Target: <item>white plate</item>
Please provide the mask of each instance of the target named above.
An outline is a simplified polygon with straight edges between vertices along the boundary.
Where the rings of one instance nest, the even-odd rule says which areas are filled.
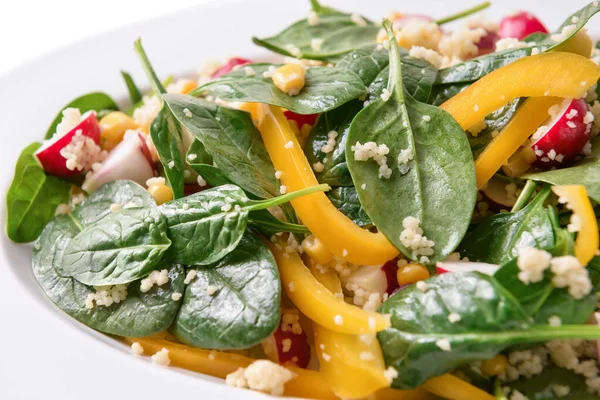
[[[140,35],[157,72],[163,76],[194,71],[210,60],[222,60],[234,55],[265,55],[263,51],[252,45],[250,38],[275,33],[289,23],[307,14],[308,0],[281,1],[273,0],[226,0],[127,27],[63,49],[23,66],[0,79],[0,135],[2,139],[0,155],[2,197],[1,224],[5,225],[4,197],[12,176],[13,167],[21,149],[30,142],[40,140],[59,108],[78,95],[95,90],[107,92],[117,98],[126,94],[119,75],[120,68],[132,72],[139,83],[145,80],[132,49],[133,40]],[[260,394],[228,388],[220,380],[171,368],[163,369],[131,356],[127,347],[72,320],[51,304],[39,288],[31,272],[31,246],[12,244],[2,233],[0,242],[0,398],[10,400],[32,399],[101,400],[108,398],[175,399],[179,396],[204,399],[265,398]],[[415,2],[340,0],[322,0],[327,4],[341,9],[359,12],[376,19],[395,8],[405,7],[400,11],[428,13],[443,16],[471,5],[478,0],[447,1],[439,0]],[[566,16],[587,3],[581,0],[573,1],[545,0],[526,2],[527,8],[537,13],[551,28],[557,26]],[[526,4],[520,0],[501,1],[489,11],[489,15],[503,15]]]

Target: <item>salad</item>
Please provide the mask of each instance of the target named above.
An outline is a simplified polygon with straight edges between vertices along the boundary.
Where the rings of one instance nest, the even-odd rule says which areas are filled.
[[[154,362],[221,377],[231,386],[279,395],[321,399],[600,399],[599,227],[600,209],[600,50],[583,27],[600,9],[596,0],[570,16],[553,32],[529,12],[517,12],[496,22],[475,14],[489,6],[487,2],[443,19],[395,13],[379,22],[355,13],[335,10],[312,0],[307,16],[270,37],[252,39],[255,44],[281,56],[277,65],[238,57],[188,78],[159,78],[139,40],[133,45],[152,89],[142,92],[128,73],[122,72],[131,102],[122,110],[110,96],[101,92],[85,93],[62,108],[42,139],[22,150],[7,197],[7,237],[18,243],[33,242],[33,274],[50,301],[78,322],[127,342],[135,356],[149,355]]]

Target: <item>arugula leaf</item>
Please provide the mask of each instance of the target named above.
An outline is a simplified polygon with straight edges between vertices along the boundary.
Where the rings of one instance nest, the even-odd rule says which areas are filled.
[[[363,208],[359,200],[357,191],[355,187],[351,186],[352,187],[339,187],[334,189],[327,193],[327,195],[332,204],[357,225],[362,227],[372,225],[372,222]]]
[[[217,263],[203,267],[194,267],[198,277],[187,287],[183,303],[172,329],[173,334],[182,342],[192,346],[213,349],[243,349],[257,344],[270,335],[278,326],[280,315],[279,311],[281,294],[279,275],[274,258],[266,246],[252,233],[246,232],[238,247]],[[214,293],[207,291],[208,286],[216,289]]]
[[[128,72],[122,70],[121,73],[123,79],[128,91],[131,104],[134,105],[142,101],[142,95],[140,91],[132,77]]]
[[[588,392],[585,377],[563,368],[555,367],[545,367],[541,374],[533,376],[532,378],[522,378],[515,382],[507,382],[502,385],[517,390],[530,399],[543,400],[557,399],[568,400],[597,400],[599,396]],[[569,395],[557,397],[553,390],[554,385],[561,385],[570,387]]]
[[[318,16],[318,21],[311,23],[308,18],[296,22],[279,33],[273,36],[260,39],[253,36],[253,42],[258,45],[280,54],[292,57],[318,60],[335,61],[350,51],[364,46],[376,44],[376,37],[380,27],[367,19],[354,14],[348,14],[322,6],[315,1],[311,1],[313,10]],[[314,46],[313,40],[322,41],[320,46]]]
[[[531,55],[534,49],[540,52],[550,51],[554,49],[567,41],[586,25],[590,18],[600,11],[600,7],[592,2],[566,18],[562,25],[557,29],[556,33],[560,34],[564,28],[571,25],[575,25],[575,29],[573,30],[560,41],[556,42],[551,39],[550,35],[538,34],[532,35],[524,39],[525,42],[535,44],[524,48],[504,50],[504,51],[492,53],[469,60],[451,67],[441,70],[438,76],[437,84],[443,84],[467,82],[475,81],[495,70],[511,63],[521,58]],[[573,20],[577,21],[575,24]]]
[[[41,145],[37,143],[32,143],[23,150],[16,163],[14,176],[6,197],[7,219],[7,235],[12,241],[20,243],[31,242],[38,237],[46,225],[54,216],[57,206],[62,203],[68,203],[70,195],[71,184],[52,176],[47,176],[35,158],[34,153]]]
[[[402,221],[409,216],[419,219],[426,236],[435,243],[435,252],[430,262],[442,259],[454,250],[468,229],[476,198],[475,174],[473,160],[466,136],[453,118],[441,109],[416,101],[404,90],[401,77],[400,55],[397,44],[391,40],[389,91],[393,94],[388,101],[376,100],[361,111],[352,122],[346,145],[346,154],[353,154],[352,147],[357,143],[375,142],[379,145],[386,144],[390,150],[386,161],[393,172],[389,179],[379,178],[379,165],[372,161],[356,161],[353,156],[346,160],[354,183],[358,189],[359,201],[375,225],[389,240],[409,258],[418,259],[411,249],[405,247],[399,237],[403,229]],[[397,158],[402,150],[411,152],[414,158],[403,166],[406,171],[397,166]],[[391,30],[392,24],[384,23]]]
[[[60,267],[65,274],[73,277],[82,283],[96,286],[121,284],[128,283],[143,277],[160,267],[163,255],[172,243],[167,236],[167,225],[164,217],[153,206],[144,208],[129,208],[109,213],[100,220],[87,226],[68,243],[60,261]]]
[[[551,248],[554,244],[554,235],[552,223],[544,207],[544,203],[550,193],[550,188],[546,186],[535,199],[524,208],[517,212],[502,213],[491,216],[478,225],[476,229],[468,234],[460,251],[462,255],[478,261],[495,264],[502,264],[517,256],[520,248],[528,246],[539,248]]]
[[[161,110],[152,122],[150,126],[150,135],[165,173],[167,180],[173,191],[175,200],[184,196],[184,175],[185,167],[183,161],[184,152],[183,143],[183,134],[180,127],[172,113],[164,103],[163,95],[167,92],[158,78],[141,44],[141,40],[137,39],[134,44],[134,48],[138,56],[152,88],[155,96],[158,96],[163,104]]]
[[[119,110],[119,109],[116,103],[111,97],[104,93],[100,92],[93,92],[81,96],[73,100],[63,107],[54,119],[46,133],[44,139],[51,139],[56,132],[56,128],[62,119],[62,111],[68,108],[78,108],[82,114],[88,111],[93,110],[99,112],[107,110]]]
[[[396,388],[407,389],[418,387],[428,379],[452,371],[461,365],[472,361],[490,359],[502,351],[512,346],[536,343],[559,339],[596,339],[600,333],[600,327],[585,325],[565,325],[558,327],[530,324],[529,319],[516,300],[492,277],[477,272],[441,274],[425,281],[429,289],[422,291],[414,285],[398,292],[381,305],[378,312],[391,314],[391,327],[377,334],[386,364],[394,367],[398,372],[398,376],[391,385]],[[447,318],[452,312],[461,316],[461,321],[453,323]],[[441,350],[449,344],[450,350]]]
[[[209,82],[195,89],[190,95],[194,96],[207,92],[220,99],[228,101],[264,103],[284,108],[299,114],[316,114],[328,111],[366,94],[366,88],[360,77],[349,70],[325,67],[310,67],[306,68],[305,85],[298,95],[290,96],[276,87],[271,78],[266,78],[262,75],[271,67],[277,68],[282,65],[261,63],[259,64],[250,64]],[[252,68],[255,73],[252,77],[245,72],[245,68]]]

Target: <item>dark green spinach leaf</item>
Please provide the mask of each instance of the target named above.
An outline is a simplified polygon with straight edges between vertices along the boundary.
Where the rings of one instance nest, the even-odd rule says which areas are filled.
[[[355,187],[352,186],[348,187],[339,187],[334,189],[327,193],[327,195],[332,204],[357,225],[362,227],[372,225],[372,222],[362,207],[358,197],[357,191]]]
[[[468,134],[469,141],[474,158],[478,157],[493,139],[495,134],[499,134],[512,118],[523,101],[522,99],[517,99],[485,117],[485,121],[486,127],[475,136]]]
[[[128,91],[131,104],[134,105],[142,101],[142,95],[140,91],[132,77],[128,72],[122,70],[121,73],[123,79]]]
[[[305,85],[298,95],[291,96],[277,88],[271,78],[265,78],[262,74],[272,67],[278,68],[280,65],[262,63],[248,65],[209,82],[201,86],[189,94],[193,96],[206,92],[220,99],[230,101],[263,103],[285,108],[299,114],[316,114],[328,111],[366,94],[367,89],[361,79],[354,73],[349,70],[325,67],[310,67],[306,68]],[[255,74],[251,77],[245,72],[245,68],[252,68]]]
[[[504,386],[517,390],[528,398],[538,400],[598,400],[598,395],[588,392],[585,377],[577,374],[569,370],[557,367],[545,367],[542,373],[531,378],[522,378],[515,382],[504,383]],[[565,396],[557,396],[553,390],[554,385],[568,386],[570,390],[569,394]]]
[[[71,189],[70,184],[52,176],[47,176],[35,158],[34,153],[40,147],[40,143],[32,143],[23,150],[16,163],[14,177],[6,196],[7,220],[7,235],[12,241],[22,243],[30,242],[37,239],[47,223],[54,217],[57,206],[62,203],[68,203]]]
[[[417,101],[427,103],[431,94],[437,76],[438,70],[431,64],[424,60],[406,56],[401,58],[402,66],[402,79],[405,90]],[[367,100],[370,102],[376,100],[381,96],[383,89],[388,87],[390,72],[389,74],[389,66],[381,70],[381,71],[373,82],[369,85],[368,90],[369,94]]]
[[[216,264],[195,268],[198,277],[187,287],[183,303],[172,329],[173,334],[182,342],[192,346],[213,349],[243,349],[257,344],[266,338],[277,328],[280,317],[279,311],[281,294],[279,275],[274,258],[266,246],[253,234],[247,231],[237,248]]]

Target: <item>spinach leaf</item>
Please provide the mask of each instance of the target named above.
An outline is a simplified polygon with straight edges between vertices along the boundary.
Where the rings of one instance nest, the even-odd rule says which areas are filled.
[[[372,225],[372,222],[362,207],[358,197],[357,189],[352,186],[350,187],[339,187],[330,191],[327,195],[332,204],[350,219],[357,225],[362,227]]]
[[[299,114],[316,114],[328,111],[366,94],[366,88],[359,76],[349,70],[325,67],[310,67],[306,68],[305,85],[298,95],[291,96],[277,88],[271,78],[266,78],[262,75],[271,67],[279,67],[280,65],[262,63],[245,65],[245,67],[254,69],[255,74],[251,76],[247,75],[244,68],[240,68],[201,86],[190,93],[192,96],[207,92],[220,99],[230,101],[264,103],[284,108]]]
[[[586,325],[565,325],[558,327],[530,324],[529,319],[516,300],[492,277],[476,272],[465,273],[460,272],[436,276],[425,281],[428,288],[425,292],[414,285],[396,293],[379,308],[378,312],[391,314],[391,327],[377,334],[386,364],[394,367],[399,373],[392,386],[403,390],[418,387],[428,379],[451,371],[463,364],[476,360],[490,359],[500,352],[512,346],[537,343],[558,339],[596,339],[600,331],[598,327]],[[454,323],[447,318],[452,313],[460,314],[461,320]]]
[[[347,14],[322,6],[315,1],[311,1],[313,11],[319,16],[315,22],[309,18],[298,21],[274,36],[261,39],[253,37],[253,42],[258,45],[280,54],[292,57],[319,60],[336,61],[345,54],[355,49],[376,43],[376,37],[380,27],[363,17],[353,14]],[[314,40],[322,41],[319,46],[314,46]]]
[[[195,138],[194,139],[187,152],[186,157],[187,162],[195,171],[194,165],[203,164],[213,165],[213,159],[209,152],[206,149],[202,142]]]
[[[7,219],[7,235],[12,241],[22,243],[33,241],[38,237],[46,225],[54,216],[57,206],[62,203],[68,203],[70,195],[71,185],[53,176],[47,176],[34,157],[34,153],[41,145],[37,143],[32,143],[23,150],[16,163],[14,176],[6,197]]]
[[[564,28],[571,25],[575,25],[575,29],[571,30],[569,34],[564,36],[560,41],[555,41],[548,35],[539,34],[531,35],[523,40],[534,45],[518,49],[511,49],[498,52],[492,53],[469,60],[457,65],[441,70],[438,76],[437,83],[442,84],[469,82],[475,81],[495,70],[511,63],[521,58],[531,55],[534,48],[541,52],[553,50],[558,46],[567,41],[586,25],[590,18],[596,14],[600,9],[597,5],[590,3],[565,19],[562,25],[557,29],[556,33],[560,34]]]
[[[260,201],[250,200],[239,187],[232,185],[225,185],[196,193],[183,199],[174,200],[159,207],[161,213],[165,216],[168,236],[172,241],[172,245],[165,255],[165,259],[171,262],[192,265],[206,265],[216,262],[235,249],[240,241],[247,226],[250,212],[256,211],[279,205],[301,196],[327,189],[328,185],[320,185],[284,195],[273,199]]]
[[[401,58],[402,66],[402,78],[405,90],[416,100],[422,102],[427,103],[431,94],[437,76],[438,70],[431,64],[424,60],[406,56]],[[388,66],[382,70],[368,88],[369,95],[367,100],[371,102],[377,99],[381,96],[383,89],[388,87],[390,74]]]
[[[167,236],[167,225],[164,217],[154,208],[128,208],[110,213],[100,220],[87,226],[68,243],[60,261],[60,268],[67,275],[73,277],[82,283],[96,286],[122,284],[131,282],[147,275],[160,266],[164,253],[169,247],[171,242]]]
[[[522,99],[517,99],[485,117],[486,127],[475,136],[469,133],[468,137],[474,159],[478,157],[493,139],[494,132],[499,133],[508,123],[512,118],[523,101]]]
[[[131,104],[134,105],[142,101],[142,95],[140,91],[132,77],[128,72],[122,70],[121,73],[123,79],[128,91]]]
[[[359,143],[374,142],[388,147],[387,161],[392,173],[389,179],[379,177],[379,165],[372,161],[358,161],[352,156],[346,160],[354,183],[358,189],[359,201],[375,225],[395,246],[411,259],[420,259],[418,255],[404,245],[400,239],[404,219],[408,217],[418,218],[426,236],[435,243],[434,252],[431,262],[444,258],[457,247],[468,228],[476,197],[475,174],[473,160],[466,135],[451,116],[439,108],[415,101],[404,89],[402,82],[400,55],[396,41],[391,41],[389,90],[392,95],[388,101],[376,100],[361,111],[352,122],[346,145],[346,154],[353,154],[352,147]],[[397,159],[402,151],[411,153],[412,160],[397,166]],[[389,30],[391,36],[391,24],[385,23]]]
[[[237,248],[216,264],[195,268],[198,277],[187,287],[183,303],[172,329],[173,334],[182,342],[192,346],[213,349],[238,349],[247,348],[257,344],[270,335],[278,326],[280,315],[279,311],[281,294],[281,289],[278,271],[274,258],[266,246],[253,233],[247,232]]]
[[[493,264],[502,264],[517,256],[519,249],[523,247],[549,248],[554,245],[554,235],[552,223],[544,207],[544,203],[550,193],[550,188],[546,186],[535,199],[524,208],[516,212],[502,213],[491,216],[478,225],[476,229],[468,234],[460,251],[462,255],[466,256],[470,259]]]
[[[528,378],[522,378],[515,382],[504,383],[503,386],[507,386],[512,389],[516,389],[529,399],[542,400],[560,399],[565,400],[597,400],[598,396],[588,392],[585,377],[563,368],[555,367],[546,367],[541,374]],[[553,390],[554,385],[561,385],[570,387],[569,395],[557,397]]]
[[[467,88],[472,82],[467,83],[463,83],[451,84],[444,85],[436,84],[432,89],[428,103],[437,106],[439,106],[448,100]]]
[[[167,92],[166,91],[156,74],[142,46],[139,38],[134,44],[134,48],[139,58],[143,68],[149,80],[155,96],[158,96],[163,104],[161,110],[152,122],[150,126],[150,135],[165,173],[167,180],[173,191],[175,200],[184,196],[184,185],[185,181],[184,176],[185,167],[183,161],[184,152],[183,145],[183,134],[180,127],[172,113],[164,103],[163,95]]]
[[[600,257],[596,255],[589,263],[587,267],[589,274],[591,280],[594,288],[593,292],[600,292]]]
[[[356,49],[346,55],[336,64],[336,68],[350,70],[360,77],[365,85],[369,85],[376,79],[383,69],[387,67],[389,63],[389,56],[386,50],[380,49],[376,46],[367,46],[365,47]]]
[[[88,111],[93,110],[99,112],[106,110],[117,110],[119,109],[115,101],[111,97],[104,93],[100,92],[93,92],[81,96],[73,100],[62,108],[53,121],[47,131],[44,139],[50,139],[56,132],[56,128],[62,119],[62,111],[68,108],[78,108],[82,114]]]
[[[537,172],[523,176],[524,179],[549,183],[553,185],[584,185],[590,198],[592,198],[595,202],[600,203],[600,143],[597,143],[591,156],[582,160],[571,167],[543,172]]]

